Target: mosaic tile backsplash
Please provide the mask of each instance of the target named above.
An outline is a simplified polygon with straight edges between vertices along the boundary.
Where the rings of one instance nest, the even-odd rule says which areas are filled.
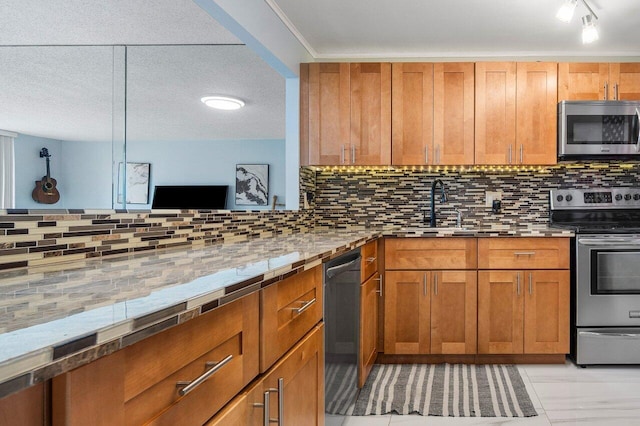
[[[315,217],[317,226],[348,226],[352,225],[375,226],[395,225],[409,227],[424,226],[425,214],[428,220],[431,185],[436,178],[444,182],[448,200],[442,203],[437,193],[435,208],[439,226],[456,226],[456,209],[462,213],[462,227],[501,225],[508,226],[522,226],[548,223],[549,189],[564,187],[588,188],[594,186],[640,186],[640,162],[612,162],[608,163],[577,163],[540,167],[442,167],[438,169],[426,167],[318,168],[316,172]],[[502,191],[502,213],[495,214],[485,204],[485,191]]]

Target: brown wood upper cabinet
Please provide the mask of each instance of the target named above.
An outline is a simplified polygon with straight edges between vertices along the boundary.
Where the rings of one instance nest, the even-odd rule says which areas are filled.
[[[391,63],[312,63],[301,65],[301,147],[301,164],[320,165],[387,165],[391,163]]]
[[[392,165],[449,165],[474,164],[474,63],[394,63],[392,71]]]
[[[636,63],[560,63],[558,67],[558,100],[640,100],[640,64]]]
[[[557,67],[555,63],[478,62],[475,68],[475,103],[476,107],[475,126],[475,164],[502,165],[543,165],[556,163],[557,95]]]

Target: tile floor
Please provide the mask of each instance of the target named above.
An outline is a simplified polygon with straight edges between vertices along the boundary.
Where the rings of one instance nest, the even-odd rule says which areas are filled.
[[[596,367],[580,368],[568,361],[563,365],[520,365],[519,369],[539,416],[527,418],[447,418],[413,415],[355,416],[344,419],[327,416],[325,424],[329,426],[389,426],[458,425],[526,425],[530,426],[557,425],[640,425],[640,367]]]

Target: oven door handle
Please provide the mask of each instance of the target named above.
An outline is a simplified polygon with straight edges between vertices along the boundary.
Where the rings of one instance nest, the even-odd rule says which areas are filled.
[[[584,245],[594,246],[599,245],[629,245],[640,244],[640,239],[617,238],[613,239],[584,238],[578,239],[578,243]]]
[[[584,335],[598,337],[615,337],[617,338],[622,337],[627,338],[640,339],[640,333],[636,334],[632,333],[608,332],[600,332],[584,331],[580,331],[579,334]]]

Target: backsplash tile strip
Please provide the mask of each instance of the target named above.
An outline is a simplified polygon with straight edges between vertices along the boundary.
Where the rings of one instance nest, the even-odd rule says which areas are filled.
[[[31,385],[31,373],[27,373],[12,379],[0,384],[0,398],[23,389]]]
[[[315,205],[315,224],[322,227],[375,226],[393,225],[410,227],[423,226],[425,214],[428,215],[431,183],[438,178],[444,182],[449,201],[442,203],[437,199],[435,206],[439,226],[454,226],[456,222],[455,208],[462,212],[462,225],[466,227],[482,226],[522,226],[548,223],[548,191],[552,188],[571,187],[586,188],[596,186],[640,186],[640,162],[612,162],[608,163],[584,163],[514,169],[498,167],[444,167],[439,170],[419,167],[319,168],[316,172]],[[485,191],[502,191],[502,213],[493,214],[490,207],[485,207]]]
[[[53,348],[53,361],[68,355],[79,351],[83,349],[97,344],[97,333],[92,334],[63,344]]]

